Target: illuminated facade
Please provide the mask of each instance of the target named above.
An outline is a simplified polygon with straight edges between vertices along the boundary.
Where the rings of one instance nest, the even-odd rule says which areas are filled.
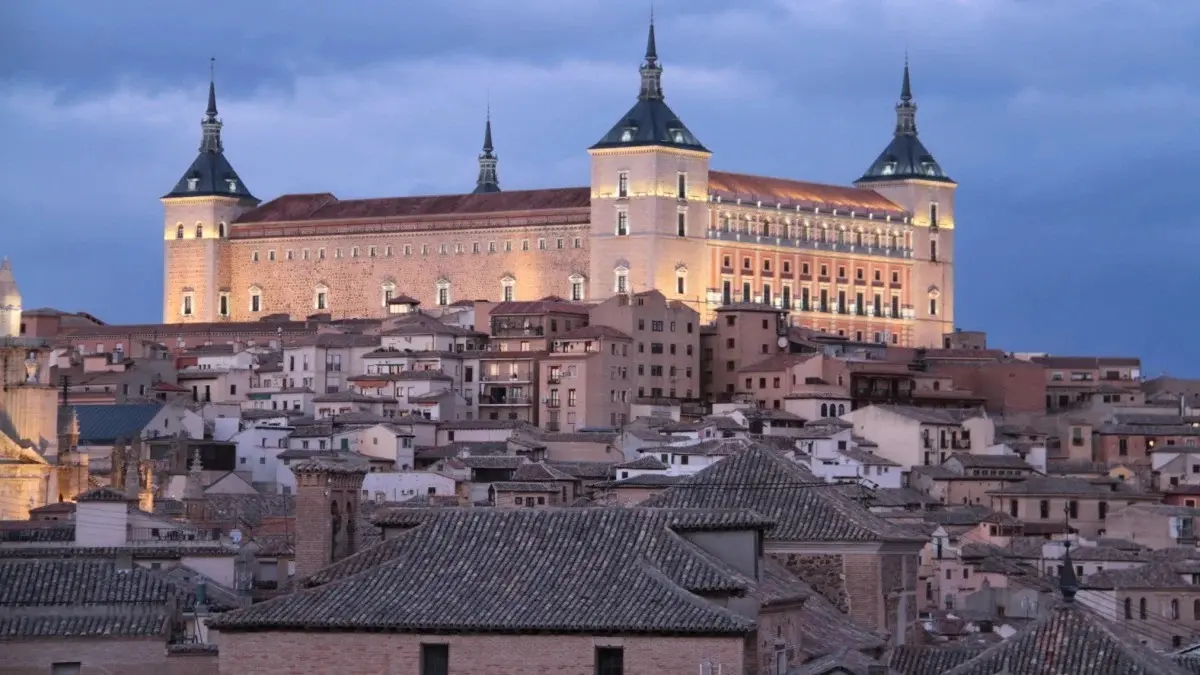
[[[652,25],[636,103],[591,149],[591,186],[501,192],[489,119],[476,189],[467,194],[340,201],[329,193],[285,195],[260,205],[224,157],[214,88],[210,88],[199,156],[165,198],[165,275],[163,316],[165,322],[249,321],[273,314],[306,315],[328,313],[336,317],[385,316],[389,299],[405,293],[432,307],[464,300],[534,300],[550,295],[589,301],[656,288],[669,299],[685,301],[709,320],[720,305],[738,302],[768,303],[789,310],[795,323],[860,340],[935,347],[953,327],[954,192],[956,187],[918,139],[907,63],[893,140],[851,188],[710,170],[711,153],[665,103]]]

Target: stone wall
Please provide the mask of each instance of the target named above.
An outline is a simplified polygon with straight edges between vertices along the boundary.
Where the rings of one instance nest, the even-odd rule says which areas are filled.
[[[248,632],[220,634],[220,672],[224,675],[319,675],[349,671],[382,675],[410,675],[418,670],[422,643],[448,644],[450,675],[510,675],[514,673],[569,675],[592,675],[595,671],[595,649],[599,646],[621,646],[624,650],[624,672],[630,675],[696,675],[702,662],[720,664],[720,672],[734,674],[743,672],[745,645],[742,637],[595,637],[583,635],[443,635],[429,636],[389,633]]]
[[[850,599],[846,590],[847,583],[843,568],[843,557],[839,555],[775,554],[771,554],[791,571],[837,607],[841,612],[848,612],[850,608]]]
[[[384,317],[383,284],[394,284],[395,294],[407,294],[430,308],[436,304],[439,281],[449,282],[449,300],[502,300],[502,279],[510,275],[514,280],[515,300],[536,300],[551,294],[570,298],[570,275],[587,275],[588,245],[586,224],[552,226],[358,234],[322,237],[243,239],[229,241],[229,289],[232,320],[251,321],[273,313],[286,313],[297,319],[316,313],[315,296],[318,284],[327,287],[327,311],[335,317]],[[262,290],[262,307],[259,313],[249,312],[251,287]],[[526,241],[530,250],[522,250]]]

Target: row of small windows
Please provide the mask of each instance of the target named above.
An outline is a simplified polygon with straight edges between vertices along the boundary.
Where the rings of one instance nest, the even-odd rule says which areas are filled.
[[[744,256],[742,262],[741,272],[754,274],[753,259],[749,256]],[[772,258],[763,258],[760,271],[765,274],[774,274]],[[722,270],[726,272],[733,272],[732,255],[724,255],[722,261]],[[782,260],[781,274],[793,274],[793,269],[791,260]],[[848,281],[846,266],[837,266],[837,279],[841,281]],[[858,267],[855,271],[855,280],[865,282],[866,268]],[[801,262],[800,267],[800,275],[811,275],[811,268],[809,262]],[[883,269],[873,269],[873,281],[883,283]],[[822,263],[819,267],[819,277],[829,278],[829,266]],[[899,270],[893,270],[890,275],[891,283],[896,284],[900,283],[900,274]]]
[[[630,178],[628,170],[622,170],[617,172],[616,198],[621,199],[627,199],[630,195]],[[686,200],[688,197],[688,179],[687,172],[677,172],[674,196],[680,200]]]
[[[481,242],[471,243],[440,244],[435,247],[428,244],[417,245],[407,244],[400,249],[404,256],[427,255],[434,251],[440,255],[469,253],[478,254],[485,252],[485,244]],[[510,240],[502,242],[486,242],[486,252],[490,254],[500,252],[511,253],[517,245],[520,251],[527,252],[532,251],[531,240],[520,240],[519,243]],[[568,249],[566,238],[558,238],[553,240],[543,239],[536,239],[536,250],[543,251]],[[393,246],[365,246],[367,258],[392,257],[394,253]],[[313,252],[309,249],[296,250],[288,249],[283,252],[283,259],[289,261],[298,259],[303,260],[313,259]],[[347,252],[351,258],[363,257],[363,247],[355,246],[345,251],[341,248],[333,249],[333,259],[343,259]],[[576,237],[570,240],[570,248],[583,249],[583,238]],[[316,249],[315,259],[324,260],[328,258],[326,247]],[[268,261],[278,260],[276,250],[270,248],[265,256]],[[254,249],[251,253],[251,261],[260,262],[260,252]]]
[[[322,283],[314,289],[313,306],[315,310],[328,310],[331,306],[331,297],[329,288]],[[585,299],[585,277],[575,274],[568,278],[570,300],[581,301]],[[439,280],[435,286],[435,304],[445,306],[452,303],[451,284],[446,280]],[[249,299],[249,307],[252,314],[263,311],[263,294],[261,288],[255,287],[250,290]],[[501,282],[501,298],[505,301],[515,300],[516,280],[511,277],[505,277]],[[183,316],[195,316],[194,296],[192,292],[187,291],[182,296],[180,311]],[[396,295],[396,285],[388,281],[381,288],[381,303],[385,308]],[[230,316],[230,293],[224,292],[218,295],[218,316]]]
[[[175,239],[184,239],[186,231],[183,223],[177,223]],[[194,237],[200,239],[204,237],[204,227],[202,223],[196,223],[194,231]],[[217,235],[220,239],[226,237],[226,224],[223,222],[218,224]]]
[[[826,243],[851,244],[858,246],[896,249],[901,248],[911,248],[911,234],[877,229],[873,231],[857,228],[853,230],[847,229],[845,225],[833,226],[825,222],[817,225],[773,221],[766,219],[761,220],[733,217],[725,214],[720,217],[719,224],[720,231],[734,233],[742,233],[753,236],[776,237]]]

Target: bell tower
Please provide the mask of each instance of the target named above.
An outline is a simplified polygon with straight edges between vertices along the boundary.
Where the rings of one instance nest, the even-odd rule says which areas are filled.
[[[211,322],[225,320],[231,315],[231,304],[240,297],[229,285],[229,255],[228,239],[232,223],[244,212],[255,207],[259,202],[249,191],[224,155],[221,133],[223,124],[218,116],[214,79],[210,76],[207,110],[201,123],[202,137],[198,155],[170,192],[161,199],[165,210],[164,233],[163,323]]]
[[[297,579],[307,578],[319,570],[356,552],[358,541],[357,523],[362,485],[368,470],[363,460],[343,454],[316,457],[293,466],[292,471],[296,478],[296,512],[295,575]]]
[[[912,214],[913,234],[913,261],[911,278],[906,282],[914,322],[913,343],[915,347],[941,347],[943,334],[954,331],[954,243],[955,217],[954,200],[957,183],[950,178],[919,139],[916,122],[917,107],[912,94],[909,64],[906,57],[899,103],[896,107],[896,124],[892,141],[854,184],[859,187],[875,190]]]
[[[602,299],[618,293],[635,293],[657,288],[670,300],[681,300],[701,312],[706,291],[707,271],[706,238],[709,215],[707,200],[710,153],[665,102],[662,84],[662,68],[658,59],[654,24],[651,20],[644,60],[640,68],[640,89],[634,106],[591,148],[591,186],[589,298]]]

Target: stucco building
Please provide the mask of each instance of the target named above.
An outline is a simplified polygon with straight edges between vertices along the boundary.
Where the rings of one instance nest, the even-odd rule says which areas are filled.
[[[430,306],[447,306],[464,299],[533,300],[552,295],[575,300],[603,300],[614,295],[659,289],[669,301],[683,302],[709,321],[719,305],[760,301],[787,311],[800,324],[842,335],[865,335],[890,344],[937,346],[954,325],[955,185],[918,138],[915,105],[906,64],[893,139],[851,188],[711,170],[712,153],[665,103],[660,63],[651,26],[636,103],[590,148],[591,178],[588,186],[501,192],[489,120],[476,189],[470,194],[343,200],[329,193],[283,195],[262,203],[225,157],[214,87],[210,84],[199,155],[162,201],[164,205],[164,322],[246,321],[277,313],[299,318],[319,311],[339,316],[384,316],[391,300],[403,293]]]

